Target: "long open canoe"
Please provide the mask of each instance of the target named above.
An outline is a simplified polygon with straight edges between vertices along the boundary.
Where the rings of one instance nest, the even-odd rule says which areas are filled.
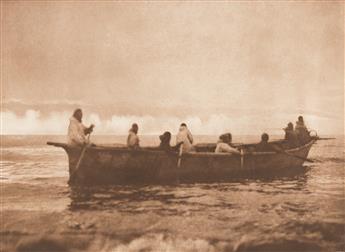
[[[178,181],[183,182],[224,181],[239,177],[273,174],[278,174],[298,168],[301,168],[304,162],[307,157],[311,147],[317,140],[313,139],[311,141],[297,148],[289,149],[285,149],[286,153],[282,152],[278,153],[274,152],[249,152],[241,155],[209,152],[214,146],[198,146],[196,152],[182,154],[180,166],[177,166],[178,160],[178,153],[162,151],[156,148],[142,148],[138,150],[131,150],[125,147],[95,146],[87,147],[82,159],[77,170],[77,165],[83,148],[68,145],[64,143],[47,142],[47,144],[63,148],[68,154],[69,163],[70,183],[75,184],[122,184],[139,182],[148,183],[162,183]]]

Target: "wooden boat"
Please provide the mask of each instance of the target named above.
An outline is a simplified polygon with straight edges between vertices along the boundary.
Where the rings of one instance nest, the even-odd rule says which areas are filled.
[[[178,153],[161,151],[157,148],[147,147],[136,150],[132,150],[125,147],[97,146],[93,146],[85,148],[85,152],[82,159],[79,161],[83,148],[72,146],[62,143],[48,142],[47,144],[62,148],[68,153],[70,180],[70,184],[110,184],[145,183],[188,182],[221,181],[225,181],[240,177],[280,174],[301,168],[306,159],[311,148],[317,139],[313,138],[307,143],[296,148],[289,149],[284,141],[276,141],[276,143],[286,150],[282,152],[256,152],[250,151],[251,145],[240,145],[236,147],[241,149],[241,155],[222,153],[214,153],[215,144],[202,144],[196,145],[196,152],[188,153],[184,153],[179,157]],[[180,157],[180,166],[177,165]],[[78,160],[80,163],[78,167]]]

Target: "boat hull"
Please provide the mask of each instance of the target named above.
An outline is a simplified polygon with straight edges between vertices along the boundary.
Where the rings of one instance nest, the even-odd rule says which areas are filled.
[[[294,171],[301,168],[315,140],[313,140],[301,147],[285,151],[289,154],[272,152],[248,153],[239,155],[220,153],[220,154],[205,152],[186,153],[181,156],[181,163],[178,168],[178,154],[171,152],[168,153],[154,148],[145,148],[138,150],[130,150],[126,148],[114,147],[87,147],[78,167],[77,166],[79,160],[82,152],[82,148],[74,147],[65,144],[49,143],[53,145],[64,148],[68,154],[69,162],[70,183],[75,184],[114,184],[143,183],[160,183],[218,181],[225,181],[241,177],[251,177],[282,174],[287,172]]]

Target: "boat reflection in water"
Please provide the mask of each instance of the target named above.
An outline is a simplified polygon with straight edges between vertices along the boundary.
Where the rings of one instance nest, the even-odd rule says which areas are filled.
[[[210,202],[198,202],[194,199],[208,195],[212,191],[220,197],[223,192],[222,201],[212,206],[220,210],[224,207],[228,208],[233,208],[236,206],[229,201],[232,197],[227,197],[226,194],[241,193],[241,188],[247,190],[249,185],[252,189],[252,193],[263,193],[267,195],[278,195],[286,190],[299,192],[306,191],[307,175],[306,175],[311,167],[303,166],[298,169],[293,169],[282,175],[253,177],[244,179],[240,178],[231,179],[225,182],[203,183],[193,183],[148,184],[114,185],[108,185],[104,186],[96,185],[91,186],[83,185],[74,185],[70,186],[70,192],[69,196],[71,200],[69,207],[70,211],[89,210],[102,210],[117,211],[125,213],[143,213],[147,211],[154,212],[160,215],[183,215],[186,210],[190,207],[194,211],[205,211],[205,207],[210,206]]]

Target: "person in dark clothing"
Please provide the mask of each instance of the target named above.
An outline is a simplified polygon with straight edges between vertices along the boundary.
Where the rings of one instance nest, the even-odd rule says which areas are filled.
[[[180,147],[183,143],[183,142],[178,143],[176,146],[171,146],[170,143],[171,137],[171,133],[167,131],[160,135],[159,137],[161,141],[160,146],[159,144],[159,149],[169,152],[173,151],[174,152],[178,151]]]
[[[289,146],[289,147],[294,148],[299,146],[300,144],[300,143],[297,136],[296,131],[295,133],[293,125],[290,121],[285,129],[284,128],[285,134],[285,138],[284,138],[287,142]]]
[[[304,120],[302,116],[299,116],[298,119],[298,121],[296,121],[295,131],[298,138],[301,144],[304,144],[310,141],[311,137],[310,138],[310,133],[307,128],[304,122]]]
[[[273,150],[270,144],[268,143],[269,137],[267,133],[263,133],[261,136],[261,142],[257,144],[255,150],[258,152],[268,152],[273,151]]]
[[[279,147],[273,144],[269,143],[268,144],[269,136],[267,133],[263,133],[261,136],[261,142],[258,144],[257,144],[255,148],[256,152],[279,152],[283,150],[279,148]]]

